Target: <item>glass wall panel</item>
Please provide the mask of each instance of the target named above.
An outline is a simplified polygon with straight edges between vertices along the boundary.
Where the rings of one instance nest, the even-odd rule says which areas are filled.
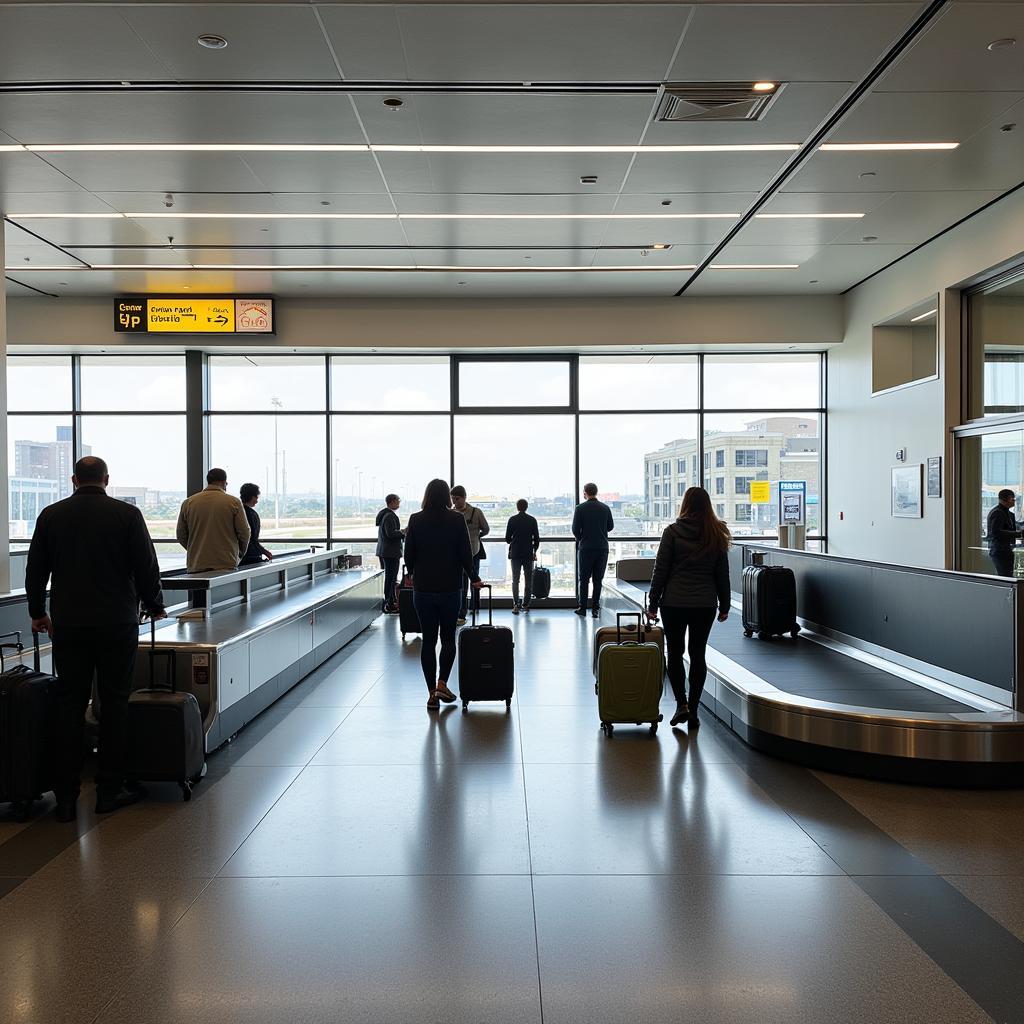
[[[379,416],[335,415],[332,419],[333,484],[334,500],[334,536],[342,538],[376,536],[375,518],[387,493],[397,493],[403,501],[399,513],[403,526],[409,515],[419,509],[425,486],[434,476],[450,480],[450,416]]]
[[[9,411],[71,411],[73,403],[71,361],[70,356],[54,356],[30,357],[12,356],[7,359],[7,394]]]
[[[717,512],[729,525],[735,536],[778,535],[778,484],[780,480],[807,482],[807,534],[820,533],[821,441],[818,413],[782,414],[749,412],[707,414],[704,421],[705,456],[710,468],[706,470],[704,484],[709,491]],[[770,501],[765,504],[753,504],[750,499],[750,485],[754,480],[771,482]]]
[[[447,411],[450,407],[450,361],[448,356],[398,356],[394,357],[333,357],[332,362],[332,409],[340,411],[357,410],[406,412],[417,411]]]
[[[537,553],[537,565],[549,569],[551,573],[551,597],[572,597],[575,593],[575,542],[550,540],[542,543]],[[494,585],[494,597],[511,595],[512,591],[512,568],[507,556],[507,546],[496,537],[493,543],[484,542],[488,557],[481,564],[480,573],[483,580]],[[523,582],[521,577],[520,592],[522,597]]]
[[[639,406],[654,409],[696,409],[698,405],[698,360],[696,356],[667,356],[640,355],[636,356],[581,356],[579,363],[579,404],[581,410],[608,410],[633,409]]]
[[[227,470],[230,492],[237,494],[243,482],[257,483],[262,492],[258,509],[261,515],[263,536],[269,538],[322,539],[327,537],[326,427],[323,416],[305,415],[252,415],[248,416],[212,415],[210,419],[211,463]]]
[[[31,537],[39,511],[48,504],[70,495],[72,489],[71,478],[74,464],[71,417],[11,415],[7,419],[8,443],[8,482],[10,537],[12,541]]]
[[[313,411],[326,409],[326,363],[322,356],[265,356],[261,355],[225,356],[218,355],[209,357],[209,382],[211,411],[240,410],[248,411],[281,409],[287,411]]]
[[[138,411],[143,412],[184,411],[186,403],[184,356],[82,356],[80,364],[81,407],[83,411]]]
[[[615,523],[615,537],[659,535],[676,517],[680,503],[679,487],[697,483],[698,421],[695,415],[673,414],[619,414],[611,415],[580,415],[580,486],[587,482],[598,484],[599,496],[611,506]]]
[[[570,365],[568,361],[482,361],[459,362],[459,407],[568,407],[570,403]]]
[[[140,507],[153,537],[173,538],[179,506],[186,495],[186,428],[184,415],[115,416],[85,415],[80,419],[82,454],[98,455],[107,462],[110,475],[109,495]]]
[[[969,321],[970,385],[969,417],[995,416],[1024,411],[1024,276],[968,296]]]
[[[745,408],[778,409],[818,408],[821,404],[820,385],[821,356],[814,354],[709,355],[704,358],[704,405],[706,409],[740,409]]]

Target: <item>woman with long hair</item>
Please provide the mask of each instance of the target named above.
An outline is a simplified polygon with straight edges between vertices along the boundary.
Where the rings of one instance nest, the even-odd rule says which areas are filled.
[[[407,568],[413,579],[413,602],[422,630],[421,664],[429,693],[427,709],[436,709],[441,701],[451,704],[457,697],[447,686],[456,655],[456,629],[463,596],[463,573],[468,575],[474,586],[479,586],[480,579],[474,568],[468,529],[463,514],[453,511],[449,485],[445,480],[433,479],[426,487],[420,511],[412,515],[407,524],[404,555]],[[439,664],[436,649],[439,636],[441,644]]]
[[[707,490],[695,485],[685,492],[677,521],[664,531],[657,554],[649,598],[648,617],[653,623],[661,610],[667,650],[667,671],[677,704],[671,726],[687,721],[691,730],[699,726],[698,709],[707,674],[706,647],[715,619],[723,623],[728,617],[731,599],[727,551],[732,543],[729,529],[715,514]],[[690,660],[689,695],[686,690],[686,674],[683,657],[687,647]]]

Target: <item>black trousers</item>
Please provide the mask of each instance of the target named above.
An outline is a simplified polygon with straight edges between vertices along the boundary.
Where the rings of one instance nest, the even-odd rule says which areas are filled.
[[[471,579],[463,572],[463,592],[460,611],[458,617],[461,618],[466,618],[470,606],[471,586]],[[473,564],[474,572],[478,577],[481,561],[481,555],[473,556]],[[480,601],[479,590],[472,593],[473,606],[479,611],[480,606]]]
[[[397,597],[396,590],[400,565],[400,558],[390,558],[378,557],[381,567],[385,574],[383,600],[382,608],[384,610],[397,605]]]
[[[58,682],[56,773],[55,788],[58,799],[76,799],[79,792],[84,749],[84,718],[95,675],[100,703],[98,761],[96,777],[97,789],[104,793],[116,793],[124,783],[127,740],[127,709],[139,639],[138,625],[134,624],[105,627],[67,627],[56,624],[53,639],[53,663]]]
[[[607,568],[609,553],[607,549],[589,550],[580,549],[577,554],[578,572],[578,606],[586,609],[588,601],[588,591],[592,581],[593,587],[593,608],[599,608],[602,589],[602,582]]]
[[[456,633],[461,599],[460,591],[448,593],[432,593],[413,591],[413,602],[422,630],[421,655],[421,666],[428,690],[433,691],[439,679],[448,682],[455,662],[457,651]],[[438,665],[436,648],[439,636],[441,641],[440,664]]]
[[[667,672],[677,703],[688,702],[691,712],[696,713],[707,677],[706,648],[711,630],[717,616],[717,608],[688,608],[664,606],[660,608],[667,650]],[[689,695],[686,690],[686,674],[683,658],[687,645],[690,661]],[[689,635],[688,646],[686,642],[688,631]]]
[[[994,566],[996,574],[1000,576],[1013,577],[1014,557],[1013,549],[1007,549],[1005,550],[992,550],[989,554]]]
[[[534,561],[532,556],[525,559],[510,558],[512,574],[512,586],[513,600],[515,605],[525,604],[526,608],[530,607],[532,596],[532,585]],[[525,600],[521,600],[520,587],[520,577],[522,573],[524,584],[523,593]]]

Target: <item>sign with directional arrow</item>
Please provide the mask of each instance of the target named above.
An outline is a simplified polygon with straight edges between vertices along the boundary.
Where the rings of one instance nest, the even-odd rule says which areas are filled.
[[[263,299],[153,297],[132,296],[118,299],[115,304],[114,330],[118,332],[176,334],[239,333],[273,333],[273,299]]]

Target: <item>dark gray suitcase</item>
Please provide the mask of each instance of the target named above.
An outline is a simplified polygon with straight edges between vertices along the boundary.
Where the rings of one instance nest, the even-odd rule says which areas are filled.
[[[422,633],[422,628],[414,606],[414,599],[413,580],[403,566],[403,570],[398,595],[399,626],[403,641],[407,633]]]
[[[548,568],[538,566],[535,564],[532,571],[531,589],[533,598],[539,600],[547,599],[550,595],[551,583],[551,574]]]
[[[472,609],[472,624],[458,632],[458,647],[459,694],[464,712],[468,711],[470,701],[504,701],[508,711],[514,691],[514,644],[512,631],[507,627],[493,625],[493,612],[490,585],[485,585],[488,595],[488,625],[476,625],[476,601]]]
[[[134,691],[129,698],[128,709],[129,743],[126,776],[131,781],[165,781],[179,783],[185,800],[191,799],[192,789],[205,773],[205,738],[201,713],[197,699],[192,693],[176,692],[176,654],[174,650],[158,650],[156,646],[155,623],[151,623],[151,645],[148,651],[150,662],[150,687]],[[164,686],[158,688],[155,682],[155,662],[159,656],[167,659],[167,669]]]
[[[30,816],[34,801],[53,787],[53,754],[55,739],[57,681],[54,676],[40,671],[39,635],[33,632],[34,650],[34,668],[18,665],[9,671],[0,670],[0,802],[11,802],[16,820],[25,822]],[[15,638],[13,642],[0,643],[0,650],[14,650],[20,655],[23,649],[19,632],[4,635]]]
[[[756,633],[761,640],[788,633],[795,639],[800,630],[797,620],[795,576],[792,571],[786,567],[755,564],[744,569],[742,579],[742,622],[745,636],[750,637]]]

